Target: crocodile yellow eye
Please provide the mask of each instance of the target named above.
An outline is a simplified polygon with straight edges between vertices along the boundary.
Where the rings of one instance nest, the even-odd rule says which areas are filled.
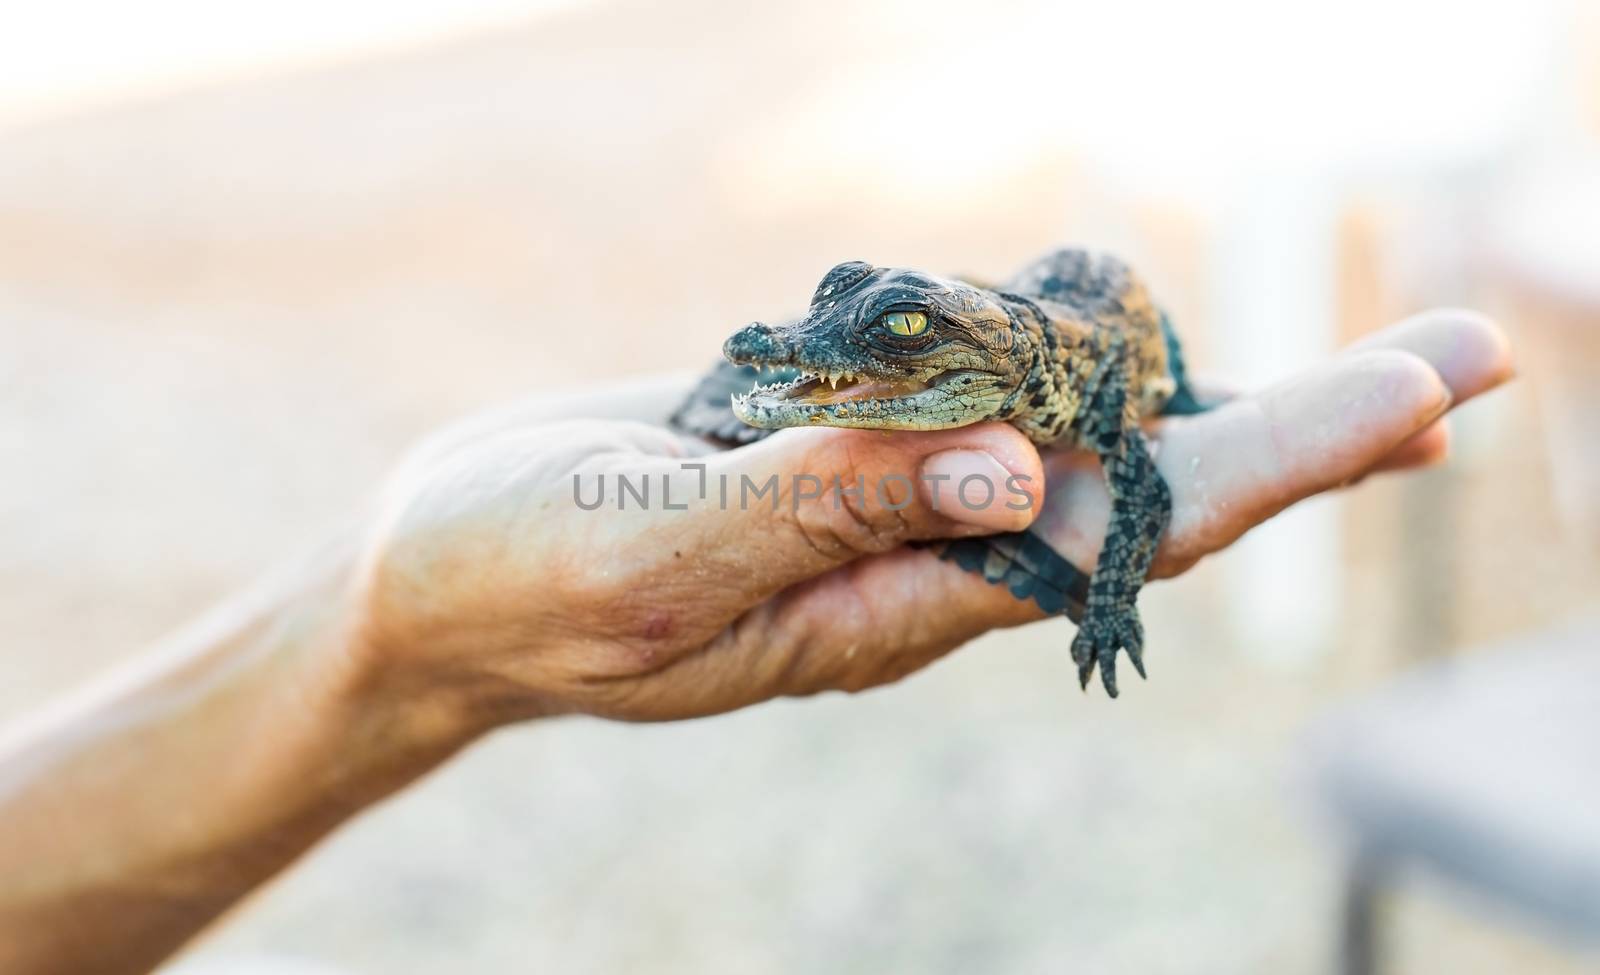
[[[887,313],[881,317],[881,322],[891,333],[901,336],[915,336],[925,331],[928,325],[928,318],[924,312],[912,311],[896,311]]]

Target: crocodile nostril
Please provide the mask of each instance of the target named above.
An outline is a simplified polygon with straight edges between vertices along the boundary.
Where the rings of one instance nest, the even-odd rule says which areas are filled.
[[[743,363],[752,362],[771,363],[788,362],[790,352],[777,337],[771,327],[763,323],[753,322],[727,339],[723,347],[723,355],[731,361]]]

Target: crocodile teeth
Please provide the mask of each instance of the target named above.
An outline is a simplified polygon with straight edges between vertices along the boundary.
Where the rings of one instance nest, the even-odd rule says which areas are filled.
[[[840,376],[837,374],[830,372],[829,379],[830,387],[836,390]]]

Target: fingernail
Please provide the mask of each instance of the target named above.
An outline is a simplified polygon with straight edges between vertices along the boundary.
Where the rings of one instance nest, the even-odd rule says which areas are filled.
[[[1021,530],[1032,521],[1031,497],[1024,489],[1027,483],[1021,479],[1013,480],[1011,472],[988,452],[966,449],[949,449],[931,455],[923,461],[921,470],[924,495],[929,505],[952,520],[996,531]]]
[[[1446,414],[1455,406],[1455,399],[1449,387],[1443,383],[1441,378],[1441,385],[1443,389],[1441,400],[1432,418],[1434,422]]]

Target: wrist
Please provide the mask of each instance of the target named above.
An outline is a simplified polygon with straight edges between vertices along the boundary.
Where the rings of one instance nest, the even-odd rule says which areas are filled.
[[[373,620],[354,556],[343,551],[324,560],[301,591],[280,608],[276,629],[285,634],[280,650],[291,675],[282,682],[299,696],[305,716],[312,726],[306,737],[324,746],[329,788],[356,804],[391,792],[440,763],[493,727],[465,693],[404,654],[396,654]]]
[[[493,547],[481,552],[472,532],[450,527],[442,532],[422,518],[420,525],[387,525],[372,534],[359,558],[352,559],[340,595],[341,669],[334,675],[342,697],[377,715],[392,715],[405,739],[435,746],[461,746],[501,725],[578,711],[564,693],[559,634],[570,630],[555,598],[530,600],[521,587],[504,584],[523,570],[509,565]]]

